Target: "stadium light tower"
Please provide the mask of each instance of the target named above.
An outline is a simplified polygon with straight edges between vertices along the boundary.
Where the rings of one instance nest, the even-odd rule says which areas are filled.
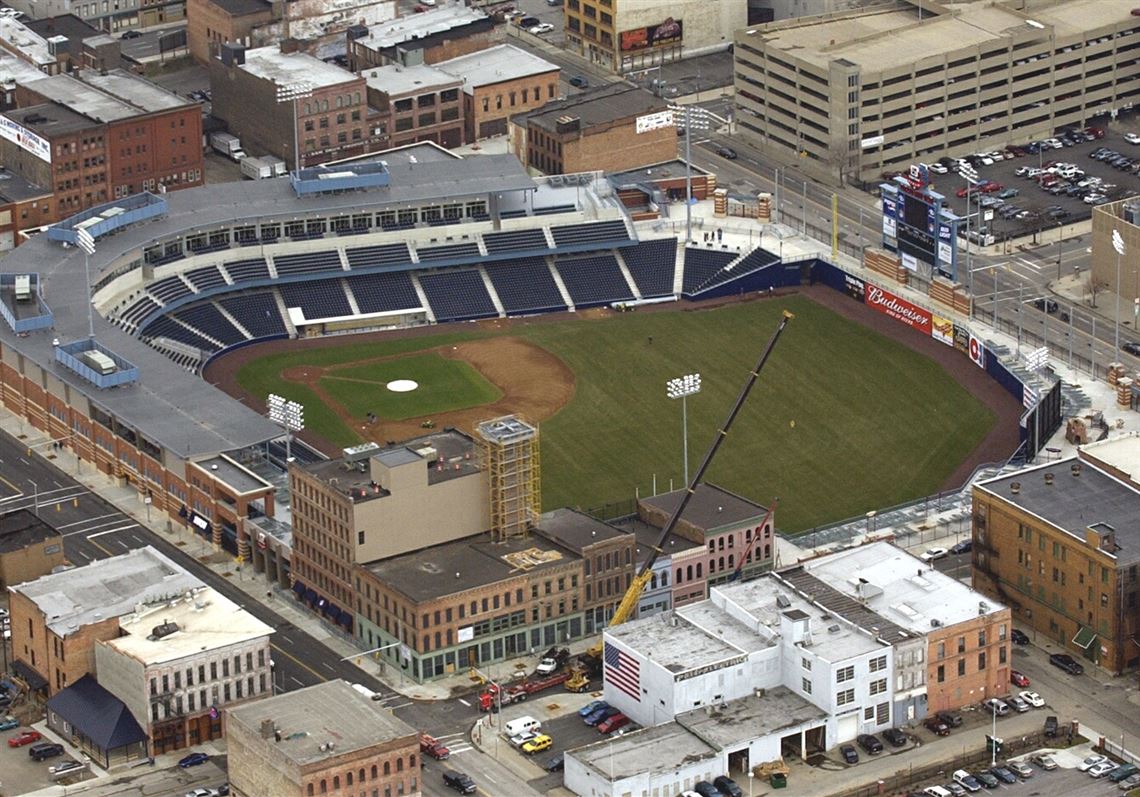
[[[290,401],[276,394],[269,394],[267,402],[269,419],[285,429],[286,435],[286,466],[292,460],[291,451],[291,444],[292,432],[304,430],[304,407],[299,403]]]
[[[671,379],[666,382],[667,397],[671,399],[680,398],[682,407],[684,483],[687,487],[689,479],[687,444],[687,397],[699,393],[701,388],[701,377],[699,373],[694,373]]]
[[[695,105],[674,105],[669,108],[675,115],[679,114],[683,116],[685,136],[686,190],[686,243],[692,243],[692,222],[691,218],[692,198],[691,141],[691,131],[693,127],[706,131],[710,128],[709,113],[705,108]]]
[[[1111,237],[1112,241],[1112,245],[1117,255],[1116,284],[1116,298],[1115,321],[1114,344],[1115,353],[1114,356],[1114,362],[1119,362],[1120,356],[1120,302],[1121,280],[1121,259],[1125,252],[1125,247],[1123,239],[1119,231],[1114,229]]]
[[[294,163],[293,168],[298,171],[301,169],[300,154],[300,143],[301,133],[298,120],[298,100],[312,96],[314,85],[308,81],[298,81],[293,83],[278,84],[276,88],[276,99],[278,103],[290,102],[292,106],[292,112],[294,147]]]
[[[92,301],[91,281],[89,271],[89,257],[95,253],[95,241],[90,232],[85,229],[80,229],[76,231],[77,244],[84,252],[85,276],[85,283],[87,295],[87,307],[89,331],[89,338],[94,339],[95,335],[94,328],[94,317]]]
[[[973,167],[964,163],[959,170],[959,174],[966,182],[966,269],[968,280],[967,290],[973,296],[971,261],[971,248],[970,233],[972,209],[971,204],[971,193],[973,188],[979,181],[978,173]]]

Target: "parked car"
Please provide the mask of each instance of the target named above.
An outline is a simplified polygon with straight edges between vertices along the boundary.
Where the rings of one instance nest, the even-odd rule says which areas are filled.
[[[597,729],[601,734],[609,733],[627,725],[630,721],[629,717],[620,712],[605,719],[597,725]]]
[[[1007,715],[1010,709],[1008,704],[1004,701],[998,698],[990,698],[983,702],[982,707],[988,712],[997,716],[1002,716]]]
[[[17,719],[11,716],[6,716],[0,719],[0,731],[5,731],[14,729],[19,727],[20,723]]]
[[[716,150],[716,154],[721,157],[730,160],[736,160],[738,157],[736,151],[729,147],[721,147]]]
[[[892,746],[899,747],[905,746],[907,742],[907,737],[905,733],[895,728],[883,730],[882,735]]]
[[[1058,765],[1055,759],[1049,754],[1045,753],[1041,753],[1033,756],[1030,760],[1044,771],[1051,771],[1057,769]]]
[[[199,787],[185,794],[185,797],[218,797],[217,791],[213,789],[204,787]]]
[[[588,79],[582,75],[573,75],[568,81],[569,85],[579,88],[585,88],[589,87]]]
[[[1018,697],[1030,706],[1034,708],[1044,707],[1045,703],[1044,699],[1036,692],[1032,691],[1023,691],[1019,693]]]
[[[1092,754],[1084,759],[1078,766],[1078,771],[1087,772],[1093,767],[1108,760],[1106,756],[1097,754]]]
[[[854,746],[850,745],[843,745],[838,749],[845,763],[851,765],[859,763],[859,756]]]
[[[194,752],[180,759],[177,766],[184,769],[202,764],[209,760],[209,755],[202,752]]]
[[[477,792],[477,787],[475,783],[467,774],[451,770],[445,770],[443,774],[443,779],[444,785],[457,791],[462,794],[471,794]]]
[[[142,33],[138,31],[134,30],[126,30],[120,37],[121,40],[128,40],[140,38],[142,37]]]
[[[558,772],[564,770],[564,753],[558,753],[550,758],[545,765],[545,769],[549,772]]]
[[[1140,767],[1132,763],[1124,763],[1117,767],[1109,776],[1109,780],[1116,783],[1121,782],[1135,775],[1140,774]]]
[[[530,34],[541,35],[554,31],[555,27],[552,23],[540,23],[541,24],[531,27],[529,30]]]
[[[1030,679],[1018,670],[1011,670],[1010,675],[1011,683],[1017,686],[1026,687],[1030,685]],[[1052,300],[1046,300],[1052,304],[1052,309],[1048,312],[1055,312],[1057,308],[1056,302]],[[1047,301],[1039,299],[1038,302],[1042,302]],[[1044,306],[1048,307],[1048,303]]]
[[[861,734],[857,736],[856,742],[868,753],[874,755],[882,752],[883,746],[881,742],[874,735],[868,734]]]
[[[545,734],[541,734],[524,743],[521,747],[522,752],[531,755],[547,750],[552,746],[553,742],[551,737]]]
[[[1140,144],[1140,135],[1133,133],[1126,133],[1123,137],[1126,142],[1133,144]]]
[[[1028,645],[1030,641],[1029,637],[1023,632],[1015,628],[1011,630],[1010,638],[1013,643],[1017,645]]]
[[[1126,352],[1134,356],[1140,356],[1140,343],[1129,341],[1121,343],[1121,348]]]
[[[920,559],[925,562],[931,563],[947,556],[949,552],[947,548],[943,547],[932,547],[920,555]]]
[[[1087,770],[1087,774],[1094,778],[1100,778],[1116,769],[1117,765],[1113,762],[1107,760],[1094,765]]]
[[[997,777],[996,777],[988,771],[982,770],[975,774],[975,777],[988,789],[997,788],[1000,782]]]
[[[693,786],[693,791],[701,797],[724,797],[722,793],[713,784],[706,781],[698,781]]]
[[[583,718],[584,718],[597,710],[608,706],[607,702],[603,700],[595,700],[578,710],[578,715]]]
[[[952,776],[954,781],[971,793],[980,791],[982,787],[980,782],[966,770],[961,769],[954,772]]]
[[[616,714],[620,713],[619,709],[608,705],[597,710],[585,718],[585,723],[590,726],[596,726],[607,718]]]
[[[539,733],[532,731],[527,731],[508,738],[508,743],[513,747],[520,748],[528,742],[538,737]]]
[[[22,732],[12,737],[7,740],[7,745],[12,748],[22,747],[42,740],[42,735],[37,731],[29,729]]]
[[[1007,701],[1008,705],[1017,713],[1024,713],[1031,710],[1031,705],[1025,701],[1019,696],[1012,696]]]
[[[959,542],[950,547],[950,553],[953,554],[958,555],[971,552],[972,548],[972,540],[967,539]]]
[[[1046,717],[1044,725],[1044,735],[1049,738],[1055,737],[1059,730],[1057,717],[1052,715]]]
[[[743,790],[734,780],[727,776],[718,776],[713,781],[713,785],[721,792],[728,797],[743,797]]]
[[[961,715],[946,711],[937,712],[936,716],[952,728],[961,726],[963,721]]]
[[[1122,780],[1118,784],[1118,788],[1122,791],[1126,792],[1138,787],[1140,787],[1140,773],[1136,773]],[[1110,780],[1112,779],[1112,775],[1110,775]]]
[[[1081,675],[1084,671],[1083,666],[1073,659],[1070,655],[1062,653],[1055,653],[1050,655],[1049,659],[1050,663],[1071,675]]]
[[[939,736],[946,736],[950,734],[951,730],[949,725],[942,720],[936,715],[926,717],[923,724],[929,730]]]
[[[1007,784],[1013,784],[1018,782],[1017,776],[1008,768],[1004,766],[997,766],[991,768],[988,772],[1000,781]]]
[[[945,789],[950,792],[953,797],[964,797],[967,793],[965,788],[955,782],[951,781],[944,786]]]
[[[1034,773],[1034,770],[1027,764],[1023,762],[1008,762],[1007,767],[1019,777],[1023,779],[1031,777]]]

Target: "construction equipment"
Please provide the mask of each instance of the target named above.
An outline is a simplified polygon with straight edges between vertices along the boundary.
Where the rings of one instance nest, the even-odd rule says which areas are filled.
[[[677,524],[749,395],[770,355],[793,314],[785,310],[777,327],[770,338],[757,363],[750,373],[725,421],[716,434],[700,465],[693,475],[679,503],[672,513],[652,547],[650,554],[629,586],[610,621],[608,627],[620,625],[633,616],[640,598],[652,577],[652,568],[670,535]],[[603,646],[600,642],[587,651],[586,656],[600,661],[603,654]]]
[[[505,706],[518,702],[524,702],[532,694],[569,681],[573,675],[568,671],[563,671],[544,677],[534,678],[504,687],[500,699],[499,688],[493,683],[488,685],[486,689],[479,695],[479,711],[492,711],[499,705]]]
[[[565,682],[565,687],[568,691],[579,693],[589,691],[590,681],[588,674],[582,669],[573,669],[570,678]]]

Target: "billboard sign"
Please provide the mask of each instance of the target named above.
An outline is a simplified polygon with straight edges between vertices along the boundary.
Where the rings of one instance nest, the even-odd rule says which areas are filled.
[[[683,28],[682,21],[670,17],[660,24],[620,32],[620,51],[625,52],[632,52],[640,50],[657,48],[681,43],[683,38]]]
[[[50,164],[51,160],[51,148],[49,142],[16,122],[4,116],[0,116],[0,136],[10,141],[36,157]]]
[[[845,273],[845,290],[846,294],[860,302],[864,301],[865,290],[866,288],[865,284],[861,279]]]
[[[862,149],[866,149],[884,144],[885,138],[883,135],[876,135],[861,140],[860,145]]]
[[[641,134],[662,128],[672,128],[675,126],[674,115],[672,111],[663,111],[661,112],[640,116],[636,118],[635,129],[635,134]]]
[[[954,325],[952,320],[932,313],[932,337],[937,340],[949,346],[954,346]]]
[[[867,284],[865,295],[865,303],[869,305],[874,309],[921,332],[926,335],[931,335],[932,325],[932,320],[930,312],[913,304],[902,298],[873,284]]]
[[[971,334],[969,338],[969,346],[968,355],[973,362],[979,367],[984,369],[986,366],[986,353],[984,345],[980,339]]]

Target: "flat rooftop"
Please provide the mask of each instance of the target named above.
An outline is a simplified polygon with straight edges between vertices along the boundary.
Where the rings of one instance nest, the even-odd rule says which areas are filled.
[[[333,86],[358,79],[356,75],[303,52],[282,53],[278,46],[267,46],[245,50],[245,64],[240,68],[255,76],[279,85],[294,84],[303,81],[318,89]]]
[[[592,126],[668,110],[668,102],[641,88],[622,83],[608,85],[560,100],[549,102],[540,109],[524,115],[526,122],[555,133],[557,121],[564,116],[580,117],[583,130]]]
[[[437,68],[463,79],[465,93],[472,94],[476,88],[546,73],[559,71],[560,67],[524,50],[509,44],[502,44],[435,64]]]
[[[227,724],[235,723],[244,729],[246,734],[259,738],[263,721],[270,721],[280,733],[281,741],[267,740],[277,755],[283,756],[299,767],[307,767],[331,758],[339,758],[396,739],[408,739],[410,743],[417,743],[418,731],[393,715],[387,707],[360,694],[345,681],[335,679],[284,694],[261,699],[226,709]],[[322,744],[335,741],[334,750],[321,750]]]
[[[179,599],[173,606],[168,603],[120,618],[120,628],[127,634],[105,642],[107,646],[146,665],[154,665],[177,661],[205,650],[222,650],[273,634],[275,629],[250,614],[243,608],[209,587],[204,587]],[[176,623],[178,630],[159,639],[150,638],[155,627],[167,622]]]
[[[361,73],[370,89],[393,95],[400,95],[435,90],[463,82],[459,77],[426,64],[403,66],[394,64],[365,70]]]
[[[800,595],[853,624],[892,644],[902,641],[912,636],[910,631],[873,610],[860,600],[838,589],[830,583],[805,570],[801,564],[778,572],[775,577],[786,583]]]
[[[977,618],[982,604],[989,613],[1004,610],[1003,605],[975,591],[960,581],[931,567],[916,557],[886,542],[880,541],[805,561],[801,564],[805,571],[892,622],[917,634],[928,633],[935,619],[944,627]]]
[[[2,16],[0,20],[0,38],[25,56],[27,60],[39,66],[46,66],[56,63],[56,58],[50,52],[46,39],[21,22],[9,16]]]
[[[616,639],[674,674],[697,668],[711,665],[742,655],[745,651],[727,641],[719,639],[704,629],[696,626],[679,614],[679,610],[673,610],[605,629],[605,636]]]
[[[1140,486],[1140,433],[1133,432],[1127,435],[1111,438],[1082,446],[1077,456],[1098,466],[1103,465],[1115,471],[1117,475],[1129,482],[1134,486]]]
[[[9,587],[30,599],[44,615],[49,629],[64,638],[86,625],[133,612],[138,604],[165,603],[174,595],[181,594],[204,586],[200,580],[181,568],[150,545],[111,558],[93,561],[83,567],[44,576],[34,581]]]
[[[51,187],[45,188],[28,180],[23,176],[15,172],[0,167],[0,197],[13,202],[21,202],[29,199],[52,195]]]
[[[1140,563],[1140,527],[1135,520],[1140,517],[1140,491],[1090,463],[1074,456],[977,483],[974,488],[998,497],[1066,532],[1082,545],[1086,545],[1086,529],[1094,523],[1105,523],[1114,528],[1118,549],[1114,555],[1120,567]],[[1047,473],[1054,474],[1054,484],[1046,484],[1043,476]],[[1080,463],[1080,475],[1073,475],[1071,465]],[[1010,488],[1013,482],[1019,482],[1019,492],[1015,495]]]
[[[483,11],[460,4],[447,4],[429,10],[423,13],[413,13],[370,27],[368,34],[356,41],[373,50],[383,49],[412,42],[437,34],[445,33],[470,24],[484,21],[490,19]]]
[[[975,3],[948,3],[949,14],[938,14],[927,8],[920,19],[917,3],[901,10],[894,5],[885,10],[856,11],[834,15],[805,17],[797,20],[753,27],[738,34],[745,43],[751,37],[763,40],[769,48],[823,67],[834,60],[843,59],[861,66],[870,74],[940,59],[949,54],[999,41],[1034,28],[1028,21],[1034,21],[1046,29],[1037,29],[1043,40],[1048,38],[1051,27],[1059,39],[1128,21],[1135,3],[1131,0],[1067,0],[1061,3],[1022,12],[1002,5]]]
[[[32,512],[24,509],[19,509],[0,516],[0,553],[12,553],[51,539],[58,539],[62,545],[62,537],[56,529],[42,520]]]
[[[616,527],[634,534],[637,540],[635,554],[639,564],[648,557],[661,533],[661,529],[634,517],[616,520],[612,522]],[[693,548],[705,548],[701,544],[675,534],[671,534],[663,547],[663,555],[671,556],[677,553],[689,550]]]
[[[213,3],[232,16],[242,16],[260,13],[267,13],[271,11],[272,7],[271,3],[266,0],[212,0]]]
[[[422,602],[519,577],[524,573],[535,574],[576,561],[579,557],[537,535],[496,543],[486,534],[480,534],[364,565],[378,578],[414,602]]]
[[[754,652],[773,646],[774,641],[760,635],[752,628],[730,615],[710,601],[706,600],[679,607],[674,610],[677,615],[707,633],[745,652]]]
[[[216,477],[239,493],[246,493],[261,490],[272,489],[273,485],[248,470],[224,455],[219,455],[208,459],[199,461],[195,463],[199,468],[208,474]]]
[[[651,779],[655,774],[670,773],[683,766],[718,757],[718,750],[702,741],[676,722],[670,722],[599,741],[565,753],[596,771],[602,779],[612,782],[648,773]]]
[[[27,83],[25,87],[51,101],[93,120],[104,123],[133,118],[147,112],[142,109],[69,75],[59,74]]]
[[[754,520],[758,523],[766,514],[768,509],[756,503],[709,483],[701,483],[696,489],[682,516],[681,520],[703,531],[710,531],[730,525],[736,525]],[[642,504],[659,509],[668,516],[676,509],[682,499],[684,489],[640,499]]]
[[[140,381],[102,391],[55,360],[52,337],[68,342],[87,338],[86,288],[75,275],[84,273],[84,254],[74,246],[66,248],[44,236],[36,236],[0,259],[0,273],[39,273],[53,311],[55,328],[20,337],[0,323],[0,340],[11,349],[52,372],[54,376],[168,450],[185,457],[229,451],[281,437],[281,430],[266,418],[170,360],[98,314],[94,325],[99,342],[140,368]],[[96,254],[89,259],[93,281],[125,257],[131,258],[158,239],[254,221],[289,220],[302,216],[415,204],[431,200],[534,190],[537,185],[514,155],[483,155],[474,158],[390,164],[391,185],[366,191],[319,194],[299,199],[287,180],[234,181],[170,192],[162,196],[167,214],[145,224],[130,225],[98,243]],[[66,112],[86,126],[93,123],[58,105],[34,106],[45,115],[58,117]],[[32,108],[8,113],[13,118],[23,118]]]
[[[46,139],[69,134],[99,126],[99,122],[69,108],[66,103],[49,102],[6,111],[2,114]],[[36,81],[25,85],[33,86],[43,81]]]
[[[11,53],[6,51],[0,51],[0,84],[8,86],[18,83],[22,83],[44,77],[45,73],[33,65]]]
[[[648,165],[636,169],[608,174],[607,178],[615,185],[621,185],[625,183],[642,183],[670,179],[683,178],[686,173],[686,163],[680,159],[673,159]],[[694,175],[711,175],[709,171],[703,169],[696,164],[691,164],[690,168]],[[642,236],[641,240],[646,240],[652,236]]]
[[[827,722],[828,714],[784,686],[766,689],[763,698],[753,694],[718,705],[712,704],[675,715],[676,722],[702,741],[716,749],[721,750],[738,745],[742,740],[762,738],[778,732],[784,735],[803,728],[817,727]]]
[[[113,69],[104,74],[93,70],[82,70],[78,76],[82,82],[129,103],[144,112],[157,112],[197,104],[181,97],[142,77],[121,69]]]
[[[627,536],[628,533],[577,510],[568,508],[561,508],[541,514],[537,525],[536,532],[553,540],[565,547],[580,553],[585,548],[596,543]]]

